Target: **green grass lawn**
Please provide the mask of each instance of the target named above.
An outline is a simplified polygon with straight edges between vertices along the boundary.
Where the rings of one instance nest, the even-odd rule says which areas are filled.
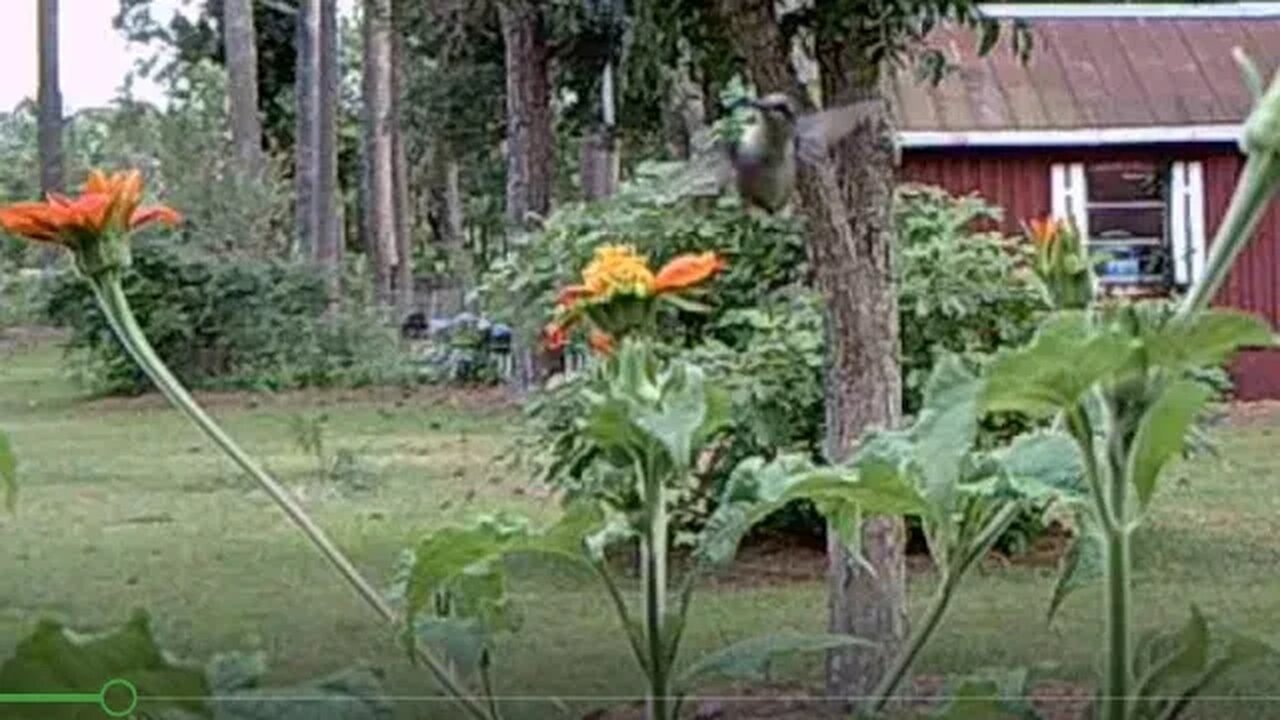
[[[149,610],[166,646],[177,654],[204,658],[218,651],[260,649],[267,653],[273,678],[284,682],[325,674],[363,658],[384,668],[389,692],[399,695],[430,695],[432,687],[365,608],[274,508],[185,421],[154,398],[95,401],[61,377],[58,348],[42,343],[0,350],[0,427],[10,433],[21,464],[21,492],[17,514],[0,516],[0,655],[6,655],[41,617],[57,617],[89,630],[124,620],[135,606]],[[403,396],[392,392],[213,398],[213,413],[290,487],[368,574],[386,584],[399,552],[426,531],[484,512],[510,510],[548,521],[557,506],[494,461],[516,422],[509,410],[426,392]],[[1280,641],[1280,419],[1263,417],[1218,431],[1226,462],[1198,461],[1176,467],[1157,500],[1150,530],[1138,542],[1137,613],[1144,627],[1181,622],[1194,602],[1216,621]],[[1084,592],[1069,601],[1052,628],[1043,621],[1053,571],[1018,566],[985,570],[971,579],[919,671],[950,674],[987,666],[1042,666],[1054,678],[1089,683],[1100,633],[1095,593]],[[636,674],[603,596],[579,578],[526,572],[515,585],[525,616],[524,628],[500,647],[501,691],[512,695],[599,698],[635,694]],[[696,600],[686,657],[733,639],[784,628],[820,632],[825,618],[825,588],[816,582],[710,589]],[[360,451],[376,479],[364,490],[315,479],[314,463],[292,440],[291,417],[322,412],[329,414],[328,443]],[[1242,702],[1238,696],[1280,695],[1279,661],[1234,673],[1211,691],[1221,700],[1202,705],[1197,717],[1280,717],[1280,703]],[[820,662],[814,658],[779,664],[779,679],[818,683]],[[404,705],[403,717],[450,717],[444,706]],[[932,580],[924,575],[912,581],[913,611],[918,611]],[[554,716],[547,704],[530,703],[519,716]]]

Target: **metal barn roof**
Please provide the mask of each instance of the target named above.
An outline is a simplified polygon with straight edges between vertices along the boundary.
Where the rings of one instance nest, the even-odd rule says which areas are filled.
[[[890,81],[904,146],[1005,145],[1079,145],[1145,142],[1233,142],[1252,101],[1231,54],[1234,47],[1242,47],[1268,78],[1280,64],[1280,2],[1208,5],[986,5],[983,11],[994,17],[1027,19],[1033,38],[1031,57],[1024,65],[1003,41],[985,57],[978,57],[976,33],[957,27],[937,28],[928,41],[959,67],[935,87],[918,81],[910,70],[899,70]]]

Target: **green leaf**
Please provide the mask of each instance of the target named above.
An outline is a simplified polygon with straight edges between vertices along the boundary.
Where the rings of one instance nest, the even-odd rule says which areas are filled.
[[[989,412],[1009,411],[1024,413],[1034,417],[1048,417],[1076,403],[1092,386],[1126,365],[1136,348],[1131,339],[1115,332],[1093,328],[1085,314],[1077,312],[1060,312],[1046,320],[1032,342],[1024,348],[999,354],[986,372],[987,383],[983,396],[983,408]]]
[[[28,693],[96,693],[108,680],[119,678],[132,683],[143,700],[140,709],[152,712],[181,710],[205,718],[212,717],[204,698],[210,696],[204,669],[198,666],[182,666],[169,659],[154,640],[147,613],[138,610],[126,624],[105,633],[91,636],[80,635],[53,621],[42,620],[30,636],[18,643],[12,656],[0,666],[0,691]],[[102,718],[102,709],[96,705],[15,705],[6,707],[4,717],[16,720],[84,720]]]
[[[924,494],[943,512],[949,513],[964,459],[972,449],[978,425],[977,405],[983,384],[968,371],[958,357],[948,354],[935,366],[925,390],[925,401],[920,418],[911,430],[911,436],[915,443],[915,455],[924,479]]]
[[[1097,581],[1103,576],[1104,550],[1103,539],[1095,523],[1086,511],[1077,512],[1077,534],[1059,564],[1059,574],[1053,590],[1046,618],[1050,622],[1062,604],[1072,593]]]
[[[1269,325],[1256,316],[1233,310],[1211,310],[1200,312],[1184,320],[1173,319],[1161,326],[1156,332],[1147,334],[1144,340],[1152,364],[1177,370],[1182,370],[1223,364],[1238,348],[1252,346],[1269,346],[1273,344],[1272,335]]]
[[[799,652],[815,652],[857,645],[870,647],[875,644],[852,636],[824,634],[787,633],[747,639],[733,644],[705,656],[694,662],[679,673],[674,686],[680,691],[687,691],[701,679],[713,676],[745,680],[761,680],[765,679],[770,662],[778,656]]]
[[[810,500],[823,512],[844,519],[885,515],[920,515],[929,511],[929,504],[895,466],[877,457],[864,459],[855,469],[841,468],[812,469],[807,459],[797,456],[783,456],[770,464],[751,458],[735,469],[717,510],[708,521],[699,542],[699,554],[704,560],[719,564],[732,559],[742,538],[752,527],[789,503],[798,500]]]
[[[1036,499],[1058,497],[1069,500],[1082,498],[1086,491],[1083,465],[1078,446],[1073,439],[1062,433],[1034,432],[1021,435],[1005,448],[993,453],[993,457],[998,464],[1005,478],[1023,496]]]
[[[16,508],[17,490],[17,465],[8,436],[4,432],[0,432],[0,480],[5,486],[5,507],[12,512]]]
[[[1130,450],[1129,473],[1141,504],[1145,508],[1153,495],[1160,472],[1169,460],[1183,451],[1191,428],[1199,412],[1213,394],[1208,386],[1193,380],[1179,380],[1168,385],[1147,409],[1142,418]]]
[[[265,654],[261,652],[251,653],[235,653],[219,653],[207,664],[206,673],[212,694],[216,696],[256,687],[267,671]]]
[[[369,667],[357,666],[323,678],[291,686],[267,688],[230,693],[215,700],[215,720],[392,720],[395,716],[395,706],[385,698],[386,692],[378,672]]]
[[[657,409],[642,409],[633,417],[633,422],[647,433],[664,448],[671,460],[681,472],[692,464],[693,445],[707,418],[707,396],[703,371],[695,365],[681,363],[665,374],[661,385],[662,389],[661,404]]]
[[[1028,672],[1024,669],[1010,670],[992,670],[961,678],[948,684],[945,695],[948,699],[947,703],[929,716],[935,720],[1039,720],[1039,715],[1028,700]]]

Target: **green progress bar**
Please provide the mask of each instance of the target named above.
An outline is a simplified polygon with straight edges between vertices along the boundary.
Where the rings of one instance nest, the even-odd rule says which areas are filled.
[[[138,704],[138,693],[136,687],[127,680],[117,678],[107,681],[97,693],[0,693],[0,704],[79,704],[98,705],[107,716],[113,718],[121,718],[129,716]],[[117,697],[113,702],[108,700],[108,694],[115,689]]]

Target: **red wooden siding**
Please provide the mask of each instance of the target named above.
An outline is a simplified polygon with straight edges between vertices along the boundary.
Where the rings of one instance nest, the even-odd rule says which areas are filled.
[[[1108,159],[1198,160],[1203,162],[1207,232],[1210,242],[1225,213],[1243,163],[1242,157],[1230,146],[1190,146],[1165,148],[978,150],[907,150],[900,173],[901,180],[941,186],[954,194],[977,193],[1005,211],[1003,231],[1018,234],[1022,220],[1049,214],[1051,201],[1050,168],[1056,162]],[[1273,202],[1254,238],[1237,261],[1226,283],[1215,298],[1215,304],[1256,313],[1280,330],[1280,202]],[[1280,351],[1260,350],[1243,353],[1232,369],[1237,394],[1243,399],[1280,398]]]

